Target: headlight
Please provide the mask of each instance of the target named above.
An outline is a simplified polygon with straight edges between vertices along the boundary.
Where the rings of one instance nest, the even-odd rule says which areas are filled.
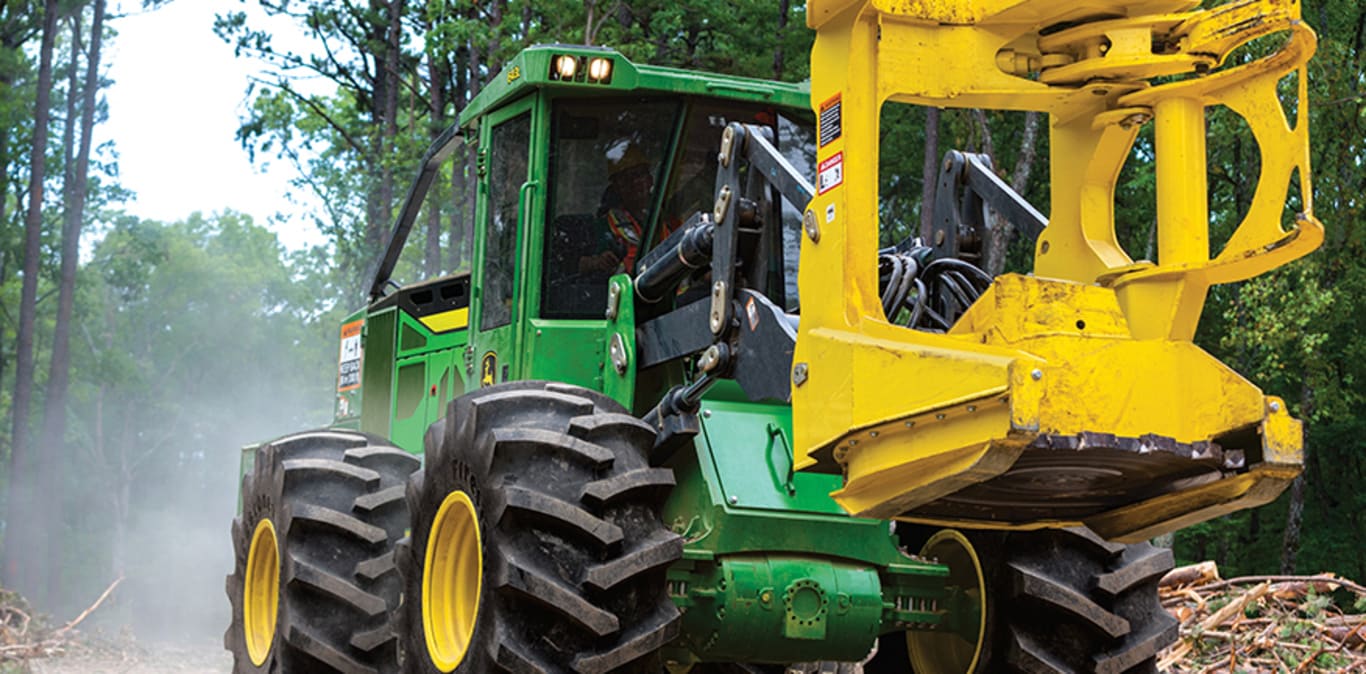
[[[558,78],[564,80],[572,80],[577,72],[578,65],[578,61],[576,57],[569,55],[560,55],[554,58],[553,69]]]
[[[589,78],[595,81],[603,81],[610,77],[612,70],[612,62],[610,59],[598,57],[591,60],[588,67],[588,74]]]

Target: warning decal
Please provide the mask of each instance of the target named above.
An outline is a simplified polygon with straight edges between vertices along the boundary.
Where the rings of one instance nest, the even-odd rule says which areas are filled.
[[[818,194],[823,194],[843,183],[843,152],[839,152],[820,162],[818,166]]]
[[[364,320],[358,320],[342,325],[341,330],[339,365],[338,392],[345,392],[359,388],[361,380],[361,360],[362,356],[361,341],[361,333]]]
[[[818,130],[819,146],[822,148],[842,135],[841,102],[841,95],[837,94],[821,104],[819,108],[819,126]]]

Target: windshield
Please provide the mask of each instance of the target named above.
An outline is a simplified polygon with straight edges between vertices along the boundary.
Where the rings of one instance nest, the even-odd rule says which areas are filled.
[[[779,148],[796,168],[810,177],[814,164],[814,135],[809,124],[779,114],[770,106],[698,98],[685,107],[679,99],[564,99],[553,103],[548,221],[542,288],[542,316],[549,318],[600,318],[606,304],[607,278],[616,273],[635,273],[635,261],[695,213],[712,209],[721,133],[733,121],[774,127]],[[768,293],[791,310],[796,306],[796,262],[800,241],[801,205],[783,203],[782,208],[782,236],[771,247],[774,270],[781,269],[781,284],[774,278]],[[679,139],[671,162],[665,162],[674,136]]]

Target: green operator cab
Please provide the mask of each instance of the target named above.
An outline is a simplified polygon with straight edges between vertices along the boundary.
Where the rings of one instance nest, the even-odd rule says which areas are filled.
[[[634,271],[637,260],[695,211],[710,211],[717,169],[716,154],[723,128],[732,121],[771,127],[785,158],[801,169],[814,165],[814,135],[804,86],[633,64],[613,50],[544,45],[521,52],[465,109],[445,148],[428,155],[433,167],[462,142],[477,152],[477,203],[474,247],[469,269],[400,287],[386,276],[375,287],[386,294],[348,318],[341,331],[336,425],[386,436],[408,451],[420,451],[424,431],[444,413],[447,402],[467,391],[505,381],[543,378],[603,390],[604,330],[609,277]],[[762,242],[773,249],[769,295],[795,308],[799,206],[783,202],[784,239]],[[407,236],[401,222],[393,239]]]

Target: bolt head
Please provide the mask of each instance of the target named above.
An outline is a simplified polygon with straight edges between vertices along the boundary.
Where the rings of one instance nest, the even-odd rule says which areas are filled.
[[[1041,380],[1043,376],[1042,370],[1038,369],[1033,369],[1030,374],[1031,378],[1036,381]]]
[[[1272,401],[1269,406],[1271,412],[1276,413],[1280,411],[1281,407],[1280,403],[1276,401]]]
[[[809,376],[809,367],[805,362],[794,364],[792,375],[792,380],[794,385],[799,386],[803,385],[807,380]]]
[[[615,320],[618,315],[620,303],[620,299],[621,291],[619,285],[613,284],[609,287],[608,304],[605,315],[608,320]]]
[[[734,495],[732,495],[728,498],[728,502],[732,505],[734,505],[738,504],[738,497]]]
[[[624,375],[627,369],[628,363],[628,357],[624,341],[619,333],[614,334],[609,344],[609,355],[613,367],[619,375]]]
[[[820,231],[814,211],[807,209],[803,216],[803,227],[806,234],[813,243],[819,242],[820,236]]]

